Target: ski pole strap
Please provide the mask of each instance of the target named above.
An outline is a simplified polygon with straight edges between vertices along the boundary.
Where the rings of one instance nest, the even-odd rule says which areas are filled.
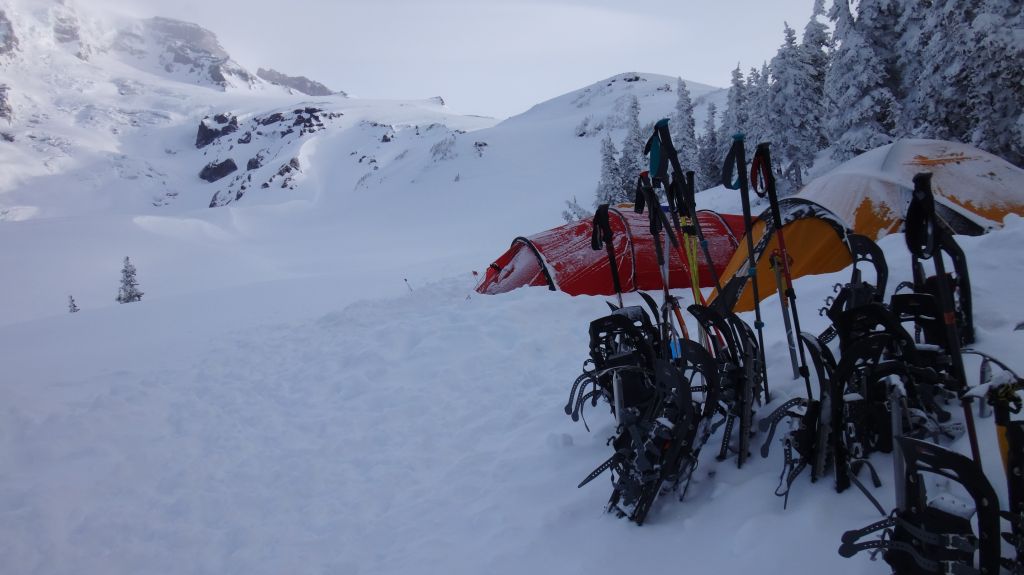
[[[609,265],[611,269],[613,284],[616,294],[620,294],[623,292],[619,275],[618,263],[615,254],[613,239],[613,232],[610,225],[609,210],[609,204],[602,204],[597,209],[594,215],[591,248],[596,251],[600,250],[603,245],[606,249],[608,255]],[[622,304],[620,295],[620,305]]]
[[[931,186],[931,173],[923,172],[915,175],[913,179],[914,187],[912,198],[905,217],[905,238],[908,249],[916,258],[928,260],[934,255],[939,243],[935,227],[935,211],[934,198]]]
[[[740,164],[741,159],[744,153],[744,136],[741,132],[734,135],[733,143],[726,157],[722,170],[722,183],[727,189],[736,190],[740,190],[742,182],[738,179],[734,179],[734,172],[742,168]]]
[[[665,231],[672,246],[678,249],[679,241],[659,203],[650,180],[648,172],[641,172],[638,177],[634,211],[638,213],[643,213],[644,209],[648,210],[651,235],[657,238],[661,231]],[[656,238],[655,247],[660,250],[660,243]]]
[[[751,162],[750,177],[750,183],[753,190],[759,197],[763,198],[767,195],[769,186],[774,187],[774,177],[772,170],[771,161],[767,143],[760,143],[756,148]]]
[[[594,251],[600,250],[606,244],[611,242],[613,238],[613,233],[610,225],[609,212],[609,204],[601,204],[596,211],[593,220],[592,237],[591,246]]]

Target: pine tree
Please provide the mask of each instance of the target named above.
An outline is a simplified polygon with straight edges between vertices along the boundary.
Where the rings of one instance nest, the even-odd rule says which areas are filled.
[[[138,283],[136,279],[136,269],[128,257],[125,257],[121,275],[121,284],[116,301],[123,304],[127,303],[140,301],[144,293],[138,290]]]
[[[807,112],[801,100],[802,93],[807,87],[808,72],[801,57],[800,48],[797,44],[795,31],[786,24],[784,28],[784,42],[773,59],[772,66],[774,79],[770,88],[770,97],[772,112],[772,132],[779,135],[778,141],[774,142],[772,147],[774,163],[784,176],[777,183],[787,191],[802,186],[802,173],[805,166],[801,157],[801,140],[804,136],[807,119]]]
[[[898,79],[898,90],[895,94],[901,103],[901,111],[898,123],[898,133],[902,136],[918,137],[923,135],[922,122],[926,116],[927,103],[922,95],[921,84],[925,79],[925,63],[922,58],[923,47],[929,43],[933,32],[930,20],[932,0],[905,0],[899,4],[900,10],[894,32],[895,42],[893,42]]]
[[[914,51],[922,63],[915,87],[908,100],[909,118],[905,121],[914,136],[961,141],[969,139],[973,126],[971,109],[974,103],[970,99],[974,79],[969,64],[972,38],[971,25],[981,5],[981,0],[933,0],[921,23],[921,35],[927,38],[927,42]],[[997,59],[1003,60],[1008,54],[998,54]]]
[[[601,143],[601,173],[596,192],[595,207],[605,203],[612,204],[620,203],[622,196],[622,177],[619,170],[618,153],[610,135],[606,134]]]
[[[892,142],[895,136],[896,124],[899,114],[899,106],[895,97],[887,85],[888,79],[884,65],[857,26],[849,9],[849,0],[835,0],[830,16],[835,23],[835,36],[839,45],[825,78],[825,91],[829,106],[828,124],[834,159],[845,160],[863,152]]]
[[[972,105],[969,111],[972,127],[970,142],[976,146],[996,154],[1019,166],[1024,166],[1024,72],[1024,43],[1017,39],[1024,31],[1024,9],[1018,0],[985,0],[970,27],[971,38],[966,45],[973,47],[967,64],[968,73],[973,80],[967,99]]]
[[[719,155],[724,157],[728,150],[735,134],[744,132],[748,123],[747,100],[747,88],[739,64],[732,72],[731,84],[728,92],[726,108],[722,115],[718,133]]]
[[[702,190],[721,185],[721,168],[724,155],[720,152],[715,119],[717,112],[714,102],[708,104],[707,113],[702,135],[698,139],[698,167],[697,174],[700,178],[696,185],[698,189]]]
[[[677,100],[670,124],[672,141],[677,151],[681,163],[684,167],[688,166],[697,171],[698,151],[692,100],[688,88],[682,78],[677,78]]]
[[[746,84],[747,90],[747,112],[748,118],[747,125],[744,131],[747,141],[755,145],[760,142],[771,141],[773,132],[771,123],[774,115],[770,100],[770,69],[767,63],[764,63],[760,71],[752,67],[747,76]]]
[[[813,148],[815,154],[829,145],[826,127],[826,116],[827,110],[825,94],[825,78],[831,63],[831,50],[833,43],[828,27],[821,19],[826,17],[823,0],[816,0],[812,15],[805,28],[800,48],[801,58],[806,65],[809,76],[807,84],[801,98],[807,111],[811,125],[808,136],[813,133],[817,141],[810,144],[812,138],[808,138],[809,148]]]
[[[817,18],[823,10],[821,0],[815,4],[815,12],[805,31],[804,44],[797,45],[795,31],[786,24],[784,30],[785,40],[772,61],[773,81],[770,88],[770,97],[772,112],[772,133],[779,135],[773,146],[775,163],[782,176],[779,180],[779,194],[795,193],[802,187],[804,176],[813,164],[816,154],[825,144],[823,95],[827,61],[823,48],[828,41],[827,33]]]
[[[74,300],[73,296],[69,295],[68,298],[68,307],[69,313],[76,313],[80,310],[76,304],[75,300]]]
[[[623,142],[621,154],[619,158],[619,174],[621,178],[621,193],[616,201],[632,201],[638,176],[643,169],[644,159],[643,150],[645,142],[639,121],[640,105],[635,95],[631,97],[626,119],[626,134]]]

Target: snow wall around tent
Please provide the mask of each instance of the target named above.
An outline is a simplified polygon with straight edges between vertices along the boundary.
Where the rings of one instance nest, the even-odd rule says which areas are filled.
[[[783,225],[783,236],[790,259],[790,271],[793,278],[839,271],[852,264],[853,260],[847,238],[847,228],[844,222],[828,210],[819,205],[799,198],[791,197],[779,201]],[[723,293],[713,293],[711,300],[736,312],[754,310],[753,282],[749,282],[747,242],[743,239],[722,275]],[[775,273],[770,264],[770,256],[779,250],[778,233],[771,220],[771,214],[767,209],[753,226],[755,265],[760,300],[778,292]]]
[[[615,293],[606,249],[594,251],[591,246],[593,226],[589,220],[566,224],[528,237],[515,238],[510,249],[489,266],[484,278],[476,288],[479,293],[494,294],[504,293],[523,286],[547,286],[574,295],[611,295]],[[662,281],[657,262],[647,214],[636,214],[630,206],[609,209],[615,255],[623,291],[662,289]],[[743,232],[742,216],[722,215],[702,209],[697,214],[716,270],[720,275],[736,249]],[[669,281],[671,288],[685,288],[691,285],[689,274],[683,265],[679,251],[671,250]],[[701,252],[698,268],[700,287],[714,286],[713,271]]]
[[[855,157],[807,184],[796,196],[817,203],[833,212],[856,232],[876,240],[890,233],[900,231],[913,187],[912,177],[919,172],[931,172],[938,215],[958,234],[979,235],[992,228],[999,227],[1007,214],[1024,215],[1024,171],[998,157],[965,144],[936,140],[901,140]]]

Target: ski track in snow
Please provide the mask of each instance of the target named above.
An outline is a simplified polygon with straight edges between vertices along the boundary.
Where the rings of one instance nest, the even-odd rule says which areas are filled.
[[[773,494],[781,467],[781,445],[765,460],[756,455],[739,471],[733,459],[717,463],[717,434],[707,446],[685,502],[659,497],[648,524],[640,528],[601,512],[610,490],[605,476],[579,490],[574,485],[610,453],[611,418],[604,405],[585,411],[593,434],[561,413],[569,386],[586,356],[586,323],[604,313],[602,298],[572,297],[537,289],[467,299],[465,282],[452,279],[428,285],[402,297],[358,302],[307,320],[257,325],[246,329],[200,331],[208,347],[161,361],[114,370],[107,362],[85,360],[80,377],[68,372],[41,380],[20,372],[3,384],[6,398],[0,421],[0,562],[9,573],[601,573],[665,569],[744,571],[766,565],[778,572],[876,573],[885,568],[862,557],[846,560],[836,554],[841,531],[870,523],[876,514],[856,489],[836,496],[829,477],[812,486],[804,473],[795,484],[787,511]],[[979,347],[991,349],[1019,369],[1021,336],[1006,319],[1012,275],[1022,261],[1007,245],[1019,245],[1024,229],[1018,220],[1005,231],[964,241],[978,293]],[[802,383],[787,380],[788,360],[777,319],[777,300],[764,302],[774,404],[801,391]],[[813,332],[824,326],[812,309],[847,272],[798,280],[806,328]],[[144,329],[147,317],[118,307],[60,319],[116,326],[129,333]],[[883,240],[895,280],[910,273],[901,236]],[[892,506],[888,457],[874,456],[885,485],[875,492],[885,506]],[[200,314],[203,308],[172,301],[147,304],[170,306],[177,315]],[[2,343],[18,336],[17,326],[0,329]],[[159,347],[167,335],[142,338]],[[102,341],[80,343],[98,351]],[[983,437],[992,425],[981,420]]]

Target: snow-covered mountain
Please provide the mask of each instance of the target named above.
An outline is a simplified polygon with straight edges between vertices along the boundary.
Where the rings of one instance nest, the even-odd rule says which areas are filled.
[[[552,227],[570,197],[588,205],[597,183],[600,139],[608,133],[621,142],[625,110],[636,95],[644,124],[672,113],[675,78],[650,74],[624,73],[560,96],[505,121],[450,113],[441,99],[384,101],[317,93],[315,86],[251,72],[233,61],[208,30],[164,19],[113,21],[52,0],[0,0],[0,398],[0,573],[119,574],[441,573],[466,574],[693,572],[879,573],[885,568],[864,558],[843,559],[836,553],[841,533],[878,518],[856,489],[837,495],[825,481],[796,480],[788,511],[774,495],[783,457],[753,458],[742,469],[704,453],[684,502],[661,496],[642,529],[601,512],[609,492],[603,479],[577,490],[577,482],[611,453],[606,441],[614,426],[607,413],[588,413],[591,432],[565,417],[561,407],[587,353],[587,322],[607,312],[604,299],[525,289],[493,298],[474,294],[474,276],[516,237]],[[1023,262],[1024,220],[1011,215],[1002,230],[963,240],[973,279],[977,345],[1022,370],[1023,331],[1012,330],[1024,313],[1015,292]],[[765,347],[773,400],[759,416],[804,391],[792,378],[775,296],[765,300]],[[819,332],[826,321],[812,311],[849,272],[797,279],[805,330]],[[903,237],[882,238],[892,285],[912,277]],[[124,256],[130,256],[145,298],[128,306],[114,303]],[[725,91],[690,83],[700,126],[708,103],[722,104]],[[739,211],[736,193],[698,195],[698,207]],[[874,454],[884,485],[870,490],[888,507],[893,503],[888,457]],[[979,420],[987,469],[1000,467],[990,420]],[[82,311],[68,314],[70,295]]]
[[[157,18],[139,21],[104,19],[76,11],[70,2],[3,0],[0,9],[10,31],[5,36],[1,83],[9,121],[0,125],[0,234],[42,233],[60,238],[67,227],[97,225],[98,218],[111,218],[135,233],[123,240],[144,270],[147,259],[157,268],[176,268],[154,252],[185,258],[191,249],[203,252],[190,262],[208,261],[212,285],[274,279],[314,267],[297,264],[303,257],[269,257],[266,249],[255,249],[251,257],[214,258],[214,249],[191,237],[188,250],[174,244],[190,235],[184,229],[203,229],[204,235],[279,248],[294,242],[292,250],[303,253],[305,245],[355,245],[370,239],[392,249],[394,262],[457,258],[460,270],[482,266],[517,235],[532,233],[556,224],[567,199],[591,203],[598,178],[600,136],[609,132],[621,142],[629,98],[639,98],[642,123],[670,115],[676,99],[674,78],[650,74],[624,73],[538,105],[507,121],[449,113],[442,99],[387,101],[350,98],[343,93],[309,97],[293,87],[268,82],[234,62],[211,32],[189,23]],[[21,290],[24,280],[9,280],[11,310],[0,321],[15,321],[61,311],[51,301],[64,291],[99,294],[100,279],[54,273],[29,282],[48,287]],[[55,270],[102,258],[120,262],[120,249],[95,243],[106,234],[77,231],[76,253],[16,250],[3,254],[4,263],[31,276],[41,273],[28,259],[47,261]],[[710,101],[722,102],[723,91],[690,82],[699,123]],[[170,294],[196,289],[194,282],[171,279],[166,288]],[[389,231],[397,228],[429,241],[411,246]],[[347,249],[330,254],[338,268],[357,255]],[[109,305],[107,298],[80,297],[79,305]],[[241,263],[254,257],[262,261],[255,270]],[[456,214],[459,226],[446,225]]]

